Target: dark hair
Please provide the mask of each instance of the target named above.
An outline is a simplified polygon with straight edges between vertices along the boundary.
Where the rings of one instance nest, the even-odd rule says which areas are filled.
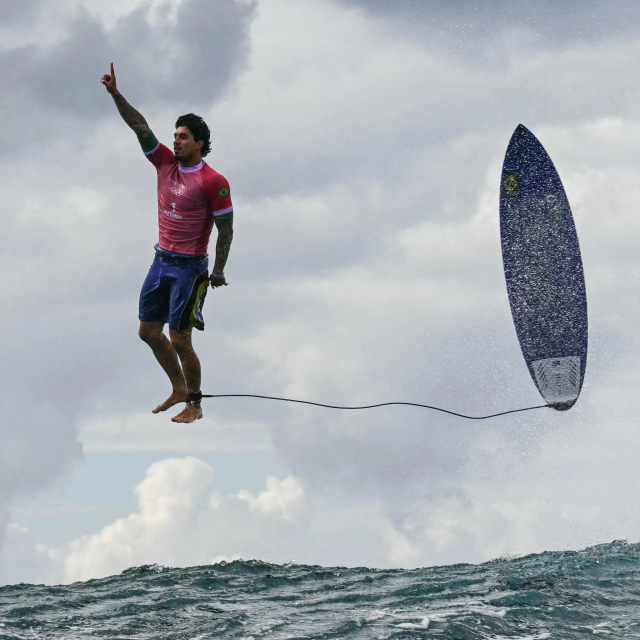
[[[196,142],[203,141],[204,143],[201,152],[201,156],[204,157],[211,151],[210,134],[209,128],[203,119],[199,116],[193,113],[189,113],[179,117],[174,125],[176,129],[182,126],[188,128]]]

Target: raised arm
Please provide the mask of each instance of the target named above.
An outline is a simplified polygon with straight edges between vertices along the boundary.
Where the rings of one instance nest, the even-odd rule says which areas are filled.
[[[150,137],[152,132],[143,116],[127,102],[117,88],[113,64],[111,63],[110,70],[110,74],[105,74],[100,81],[105,87],[108,92],[113,98],[119,112],[125,122],[136,134],[139,140],[142,141]]]

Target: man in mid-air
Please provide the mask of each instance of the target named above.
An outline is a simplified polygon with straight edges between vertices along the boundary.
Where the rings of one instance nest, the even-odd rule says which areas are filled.
[[[128,103],[117,89],[112,62],[110,73],[103,76],[101,82],[112,97],[124,121],[136,134],[144,153],[157,170],[159,240],[155,247],[156,255],[141,290],[139,306],[140,338],[150,346],[157,360],[170,379],[172,386],[172,394],[152,411],[162,412],[179,403],[186,402],[185,408],[173,418],[174,422],[189,423],[202,418],[201,365],[192,345],[192,328],[204,329],[202,310],[207,288],[227,285],[224,272],[233,236],[233,211],[228,183],[224,177],[209,167],[202,159],[211,150],[209,129],[203,119],[193,113],[180,116],[175,125],[173,152],[157,140],[143,116]],[[208,275],[208,244],[214,223],[218,230],[215,261],[212,273]],[[169,339],[163,330],[167,321],[169,325]]]

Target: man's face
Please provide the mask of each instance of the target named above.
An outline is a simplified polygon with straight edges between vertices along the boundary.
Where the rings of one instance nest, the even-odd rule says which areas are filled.
[[[177,128],[174,134],[174,153],[176,161],[188,161],[192,160],[202,147],[204,143],[203,141],[195,141],[189,129],[185,125]]]

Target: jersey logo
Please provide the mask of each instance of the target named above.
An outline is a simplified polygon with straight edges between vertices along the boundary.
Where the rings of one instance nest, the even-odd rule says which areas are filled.
[[[222,188],[218,191],[218,195],[222,197],[229,195],[229,188],[228,188],[224,187],[226,188]]]

